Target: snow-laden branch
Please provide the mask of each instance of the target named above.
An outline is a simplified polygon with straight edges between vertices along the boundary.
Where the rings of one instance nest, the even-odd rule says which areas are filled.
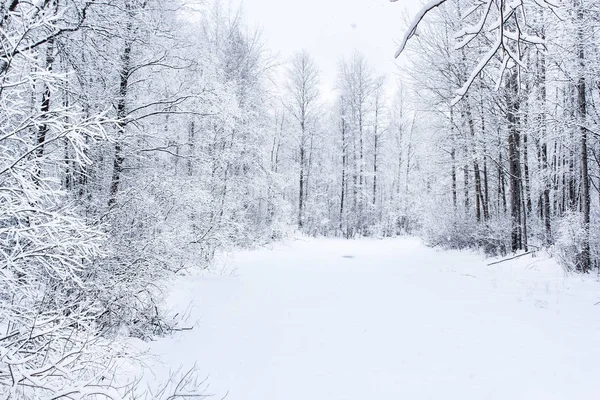
[[[484,57],[473,70],[470,75],[467,81],[457,92],[457,96],[453,99],[451,104],[454,105],[458,103],[466,94],[476,78],[495,55],[501,46],[501,38],[499,38],[493,46],[492,46]]]
[[[418,26],[426,15],[428,13],[435,8],[446,2],[446,0],[430,0],[417,14],[409,26],[403,39],[401,40],[399,48],[395,55],[396,58],[400,56],[404,50],[408,42],[414,35]],[[397,0],[389,0],[392,2],[397,2]]]
[[[463,19],[471,16],[475,13],[480,12],[476,23],[465,27],[454,34],[455,40],[459,40],[455,46],[456,51],[464,48],[479,36],[496,32],[496,39],[476,65],[463,85],[457,92],[457,96],[453,100],[451,104],[455,104],[464,97],[475,80],[496,56],[501,52],[501,61],[499,82],[501,81],[505,70],[512,62],[521,67],[525,67],[520,50],[522,44],[534,45],[545,45],[544,39],[534,35],[528,34],[521,29],[526,25],[524,0],[514,0],[509,2],[494,0],[476,0],[472,6],[467,11]],[[405,49],[410,38],[414,36],[419,25],[427,14],[435,8],[446,2],[446,0],[431,0],[421,8],[412,21],[400,43],[400,47],[394,56],[399,57]],[[553,11],[557,6],[545,0],[529,0],[537,6],[547,8]],[[398,0],[389,0],[393,3]]]
[[[456,45],[455,49],[460,49],[464,47],[472,41],[476,37],[480,34],[484,27],[489,15],[492,6],[493,0],[488,0],[485,4],[484,10],[477,24],[472,26],[467,27],[456,33],[455,36],[456,39],[463,38],[464,36],[464,39]],[[481,7],[485,3],[481,3],[473,7],[467,15],[469,15],[474,12]]]

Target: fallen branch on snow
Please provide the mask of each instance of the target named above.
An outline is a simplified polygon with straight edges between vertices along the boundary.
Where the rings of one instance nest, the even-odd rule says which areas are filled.
[[[513,260],[524,256],[529,255],[534,253],[534,251],[530,251],[528,252],[514,256],[513,257],[498,261],[488,264],[487,265],[487,266],[491,266],[499,264],[505,262]]]

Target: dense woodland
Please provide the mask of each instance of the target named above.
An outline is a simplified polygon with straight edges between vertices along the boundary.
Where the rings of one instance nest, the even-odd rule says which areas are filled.
[[[265,244],[294,232],[341,237],[420,235],[431,244],[455,248],[478,248],[493,256],[546,248],[570,271],[591,272],[600,261],[600,102],[599,3],[593,0],[564,0],[552,5],[544,1],[464,0],[432,1],[410,28],[399,53],[404,60],[397,76],[380,76],[358,51],[340,60],[334,102],[325,101],[320,90],[319,69],[309,53],[300,49],[289,61],[273,56],[257,30],[246,25],[242,14],[218,4],[201,6],[172,0],[2,0],[0,12],[0,394],[9,398],[84,398],[95,393],[117,398],[133,394],[130,387],[118,388],[105,376],[121,353],[106,343],[121,334],[146,339],[175,329],[162,315],[160,282],[187,268],[209,265],[217,250]]]
[[[472,8],[468,2],[437,2],[442,7],[426,16],[428,24],[407,48],[402,49],[421,62],[409,72],[422,95],[423,107],[438,115],[430,129],[435,132],[437,155],[432,157],[446,172],[444,180],[435,182],[439,175],[430,176],[428,184],[433,201],[425,219],[436,218],[431,222],[424,221],[425,234],[433,243],[459,247],[479,246],[491,254],[536,250],[544,246],[557,256],[567,270],[588,272],[597,267],[600,248],[598,223],[600,199],[598,123],[598,57],[597,36],[599,4],[593,1],[570,1],[555,5],[545,2],[479,2]]]

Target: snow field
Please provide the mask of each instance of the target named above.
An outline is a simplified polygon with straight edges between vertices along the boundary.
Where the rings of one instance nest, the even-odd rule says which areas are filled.
[[[238,252],[220,267],[228,273],[200,274],[183,278],[173,284],[169,307],[182,314],[189,312],[188,324],[197,321],[195,328],[152,343],[146,380],[151,384],[169,376],[169,371],[196,365],[201,375],[208,377],[206,393],[232,400],[453,399],[600,399],[600,304],[600,286],[593,276],[565,276],[560,268],[545,256],[527,257],[489,267],[483,256],[466,252],[448,251],[426,248],[418,239],[402,239],[349,241],[325,239],[300,239],[262,250]]]

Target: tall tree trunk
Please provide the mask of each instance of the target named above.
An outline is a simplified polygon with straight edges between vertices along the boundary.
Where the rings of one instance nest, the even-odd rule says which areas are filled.
[[[473,118],[470,106],[467,98],[465,101],[467,110],[466,111],[466,115],[469,128],[471,135],[472,145],[471,150],[473,161],[474,176],[475,190],[475,204],[476,218],[477,222],[481,222],[482,216],[482,202],[483,198],[481,174],[477,158],[476,143],[476,136]]]
[[[453,207],[456,215],[458,208],[457,178],[456,153],[456,143],[454,121],[454,109],[452,106],[450,109],[450,118],[451,140],[452,146],[450,155],[452,164],[451,168],[452,188],[452,195]]]
[[[531,213],[532,209],[531,189],[530,176],[529,160],[528,147],[529,145],[528,140],[528,136],[525,131],[522,136],[523,138],[523,169],[525,184],[524,190],[525,194],[526,207],[527,213]]]
[[[562,184],[561,155],[561,151],[557,140],[555,138],[553,149],[552,171],[553,175],[553,215],[558,216],[563,216],[562,207],[562,201],[563,195]]]
[[[195,121],[191,120],[190,124],[188,136],[188,145],[189,151],[187,162],[187,168],[188,176],[193,176],[194,171],[193,166],[193,162],[195,151]]]
[[[577,97],[578,121],[580,129],[580,149],[581,171],[581,209],[583,216],[583,220],[585,235],[583,240],[580,258],[580,266],[581,272],[588,273],[591,268],[590,239],[590,203],[589,180],[588,159],[587,130],[586,125],[587,115],[586,92],[585,67],[585,40],[583,23],[584,17],[584,8],[581,0],[576,0],[577,10],[577,18],[578,26],[577,30],[578,42],[578,56],[580,63],[580,67],[579,76],[577,84]]]
[[[276,120],[278,124],[278,131],[276,137],[274,137],[272,150],[271,153],[271,163],[273,172],[277,173],[279,168],[279,157],[281,145],[281,138],[283,134],[285,122],[285,116],[282,112],[281,122],[280,123]]]
[[[521,160],[519,147],[521,141],[520,137],[519,108],[519,93],[517,72],[514,68],[509,74],[507,78],[507,113],[508,125],[509,173],[511,220],[511,247],[514,252],[523,249],[522,213],[521,188],[521,169],[520,160]]]
[[[463,167],[463,182],[464,188],[463,186],[464,196],[464,201],[465,215],[470,215],[470,205],[469,184],[469,166],[470,165],[466,164]]]
[[[498,178],[498,215],[501,209],[505,215],[507,212],[506,186],[506,181],[504,167],[504,159],[503,155],[501,133],[499,125],[498,128],[498,164],[497,168]]]
[[[119,95],[117,103],[117,136],[114,147],[113,170],[108,205],[109,207],[113,207],[116,203],[117,197],[120,187],[122,177],[124,160],[122,142],[125,131],[125,119],[127,115],[126,106],[126,100],[129,87],[129,82],[131,63],[131,57],[132,45],[131,41],[127,41],[123,50],[121,58],[121,67],[120,80]],[[128,27],[129,33],[132,29],[131,23]]]
[[[411,164],[412,150],[412,138],[416,120],[414,115],[413,118],[410,131],[409,131],[407,151],[406,164],[405,190],[404,207],[403,226],[405,230],[409,229],[408,226],[409,222],[408,217],[408,206],[409,208],[408,198],[410,179],[410,174],[412,166]]]
[[[576,175],[578,175],[575,170],[576,160],[576,153],[573,148],[574,147],[569,146],[568,151],[568,206],[571,211],[576,211],[578,207],[579,200],[577,194],[577,184]],[[572,140],[574,144],[576,141],[575,132],[572,132]],[[579,88],[576,89],[579,90]]]
[[[544,51],[538,52],[539,60],[538,68],[539,74],[538,83],[540,90],[540,105],[542,109],[539,119],[540,136],[541,140],[541,162],[543,181],[542,206],[542,211],[544,226],[544,239],[545,245],[550,245],[552,241],[551,218],[550,192],[551,188],[550,171],[548,160],[548,143],[545,111],[546,107],[547,94],[546,87],[546,60]],[[542,40],[546,37],[543,28],[541,34]]]
[[[484,220],[488,221],[490,217],[489,204],[489,180],[488,176],[487,155],[487,150],[484,144],[484,148],[483,150],[484,154],[483,163],[483,173],[484,195],[483,207],[484,215]]]
[[[489,210],[489,188],[487,160],[487,147],[485,139],[483,142],[483,196],[482,203],[483,213],[483,217],[485,221],[489,220],[490,215]],[[481,109],[481,136],[485,138],[486,134],[486,129],[485,112],[483,100],[482,96],[480,105]]]
[[[343,116],[341,122],[342,146],[342,169],[341,186],[340,203],[339,228],[341,233],[344,234],[344,223],[345,215],[344,217],[345,207],[345,199],[347,184],[347,167],[348,161],[347,152],[346,125]]]
[[[48,84],[44,81],[43,88],[42,100],[40,109],[42,122],[38,129],[36,141],[37,149],[36,147],[35,156],[39,159],[43,157],[45,149],[45,145],[48,138],[49,128],[47,121],[49,117],[52,93]],[[45,64],[46,70],[49,74],[52,71],[55,59],[54,53],[55,45],[55,41],[52,37],[47,43]],[[42,165],[38,163],[35,173],[35,181],[41,185]]]
[[[304,182],[305,170],[304,172],[305,164],[305,151],[304,146],[301,146],[300,151],[300,162],[299,185],[299,202],[298,221],[298,225],[299,229],[303,229],[303,222],[304,200]]]
[[[374,140],[373,171],[373,185],[372,202],[374,206],[376,205],[377,195],[377,189],[378,167],[378,163],[379,139],[378,124],[379,110],[379,106],[380,105],[376,104],[375,109],[375,113],[374,136]]]
[[[308,151],[308,157],[306,169],[305,180],[305,188],[304,192],[305,200],[305,209],[308,202],[311,186],[310,187],[311,177],[311,172],[313,171],[314,151],[314,134],[312,131],[309,135],[309,143],[310,143]]]

